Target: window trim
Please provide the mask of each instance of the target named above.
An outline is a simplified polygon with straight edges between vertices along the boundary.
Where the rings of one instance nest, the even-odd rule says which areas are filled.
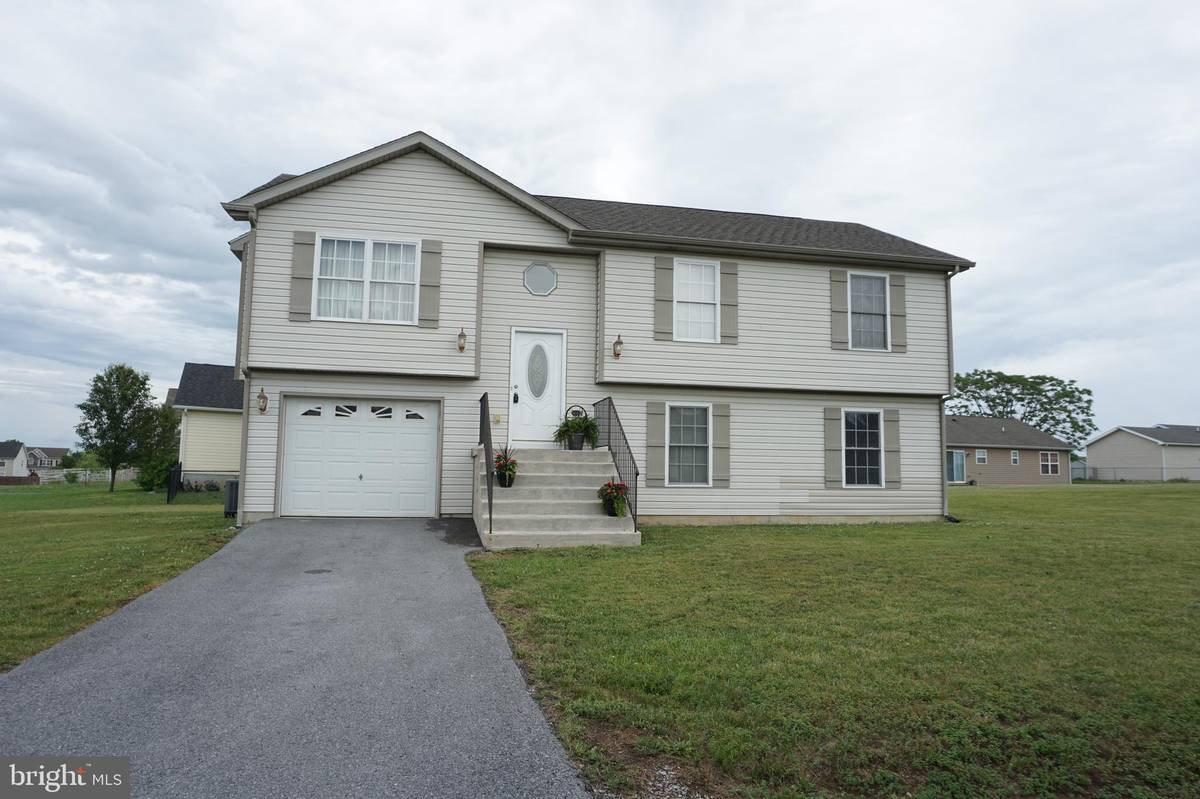
[[[890,285],[890,273],[858,270],[847,272],[846,287],[846,304],[848,349],[869,352],[892,352],[892,347]],[[852,279],[854,275],[869,277],[882,277],[884,281],[885,319],[885,334],[887,346],[883,348],[867,347],[855,347],[853,341],[853,318],[854,312],[852,306]]]
[[[946,480],[947,484],[956,485],[961,485],[966,484],[968,480],[967,475],[967,453],[965,449],[948,449],[946,453],[954,454],[958,454],[962,455],[963,461],[963,480]]]
[[[1020,466],[1020,450],[1014,449],[1010,451],[1010,465],[1016,466]]]
[[[315,238],[312,271],[310,314],[311,321],[321,321],[415,327],[419,325],[422,252],[420,237],[409,234],[387,234],[375,232],[356,232],[333,230],[317,231]],[[318,315],[319,272],[322,243],[324,239],[364,241],[363,303],[363,318],[358,319],[334,317],[325,317]],[[370,319],[370,277],[373,255],[373,247],[375,243],[410,245],[415,245],[415,281],[413,321]],[[382,283],[391,284],[397,281],[377,281]],[[331,278],[348,280],[348,278]]]
[[[694,343],[719,344],[721,340],[721,274],[720,261],[686,257],[674,257],[672,263],[672,340],[677,342]],[[715,310],[714,339],[706,339],[682,338],[677,335],[677,322],[678,318],[677,309],[679,301],[675,283],[680,262],[690,265],[712,266],[714,268],[715,284],[714,304]],[[693,301],[683,301],[689,303]]]
[[[880,408],[850,408],[842,407],[841,412],[841,422],[839,431],[841,443],[841,471],[842,487],[848,489],[882,490],[886,488],[886,448],[884,418],[884,411]],[[873,413],[879,415],[879,426],[880,480],[878,485],[872,484],[849,484],[846,480],[846,417],[847,413]]]
[[[986,448],[982,449],[974,449],[974,461],[976,465],[988,465],[988,451]]]
[[[1039,451],[1040,476],[1061,476],[1061,460],[1060,453],[1056,451]],[[1046,467],[1052,467],[1052,471],[1048,471]],[[1052,461],[1049,456],[1054,456]]]
[[[705,488],[713,486],[713,450],[714,426],[712,410],[712,403],[678,401],[674,402],[668,401],[664,403],[665,409],[664,418],[664,487]],[[707,426],[708,476],[708,481],[704,483],[690,483],[671,482],[670,477],[670,421],[672,408],[706,408],[708,422]]]

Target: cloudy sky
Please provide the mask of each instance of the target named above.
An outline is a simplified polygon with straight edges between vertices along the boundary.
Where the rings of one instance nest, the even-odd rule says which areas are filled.
[[[303,171],[422,128],[530,191],[859,221],[977,260],[979,268],[954,281],[957,365],[1072,377],[1095,390],[1099,425],[1200,421],[1200,3],[892,2],[426,3],[103,3],[0,0],[6,33],[0,73],[0,438],[69,446],[88,378],[112,361],[124,361],[150,373],[160,396],[176,382],[183,360],[231,363],[238,269],[224,242],[243,231],[218,206],[281,171]]]

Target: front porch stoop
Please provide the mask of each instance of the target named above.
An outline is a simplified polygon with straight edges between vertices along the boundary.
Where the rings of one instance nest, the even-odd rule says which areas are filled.
[[[475,519],[482,544],[488,549],[498,549],[640,544],[640,536],[631,517],[611,517],[606,515],[596,492],[604,481],[617,479],[615,466],[607,447],[595,450],[521,449],[514,451],[519,467],[514,485],[507,489],[495,484],[492,525],[489,534],[487,515],[487,488],[482,451],[477,449]]]

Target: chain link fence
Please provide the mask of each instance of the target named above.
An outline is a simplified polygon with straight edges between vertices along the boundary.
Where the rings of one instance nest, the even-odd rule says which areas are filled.
[[[1088,465],[1083,479],[1088,481],[1107,482],[1200,482],[1200,467],[1154,466],[1125,466],[1099,467]]]

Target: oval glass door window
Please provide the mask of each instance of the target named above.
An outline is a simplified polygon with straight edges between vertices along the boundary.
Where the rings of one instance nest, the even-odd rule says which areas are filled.
[[[530,353],[527,366],[527,380],[529,388],[535,398],[541,398],[546,389],[548,380],[548,358],[544,347],[540,344],[535,344]]]

